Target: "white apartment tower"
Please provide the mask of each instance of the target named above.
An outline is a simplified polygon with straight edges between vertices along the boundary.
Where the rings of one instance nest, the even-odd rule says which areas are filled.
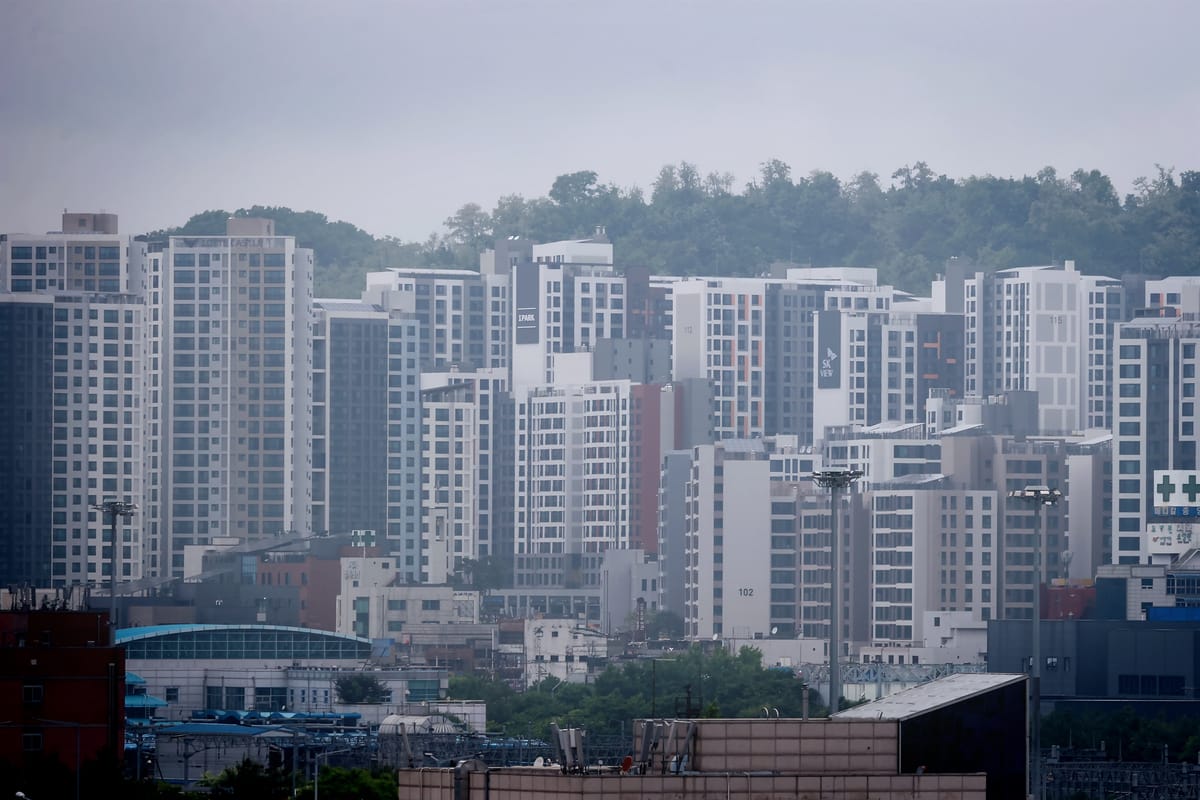
[[[248,542],[289,532],[311,532],[313,253],[297,246],[293,237],[275,235],[271,219],[231,218],[225,236],[173,236],[152,259],[152,358],[156,382],[152,407],[162,437],[158,468],[157,539],[152,542],[158,560],[157,575],[183,578],[184,548],[222,538]]]
[[[605,239],[556,242],[532,246],[532,261],[513,266],[511,273],[512,321],[512,387],[517,395],[529,387],[562,382],[562,377],[555,372],[555,355],[589,351],[600,338],[622,339],[627,331],[626,279],[612,264],[612,245]]]
[[[465,371],[480,368],[508,368],[510,355],[509,340],[509,276],[507,271],[481,272],[458,269],[392,268],[382,272],[367,273],[362,300],[386,309],[412,314],[422,326],[419,360],[421,370],[446,370],[452,367]]]
[[[964,611],[977,620],[998,619],[1001,560],[1000,507],[996,491],[948,489],[935,483],[921,488],[904,486],[905,481],[897,481],[891,486],[877,488],[869,494],[872,507],[871,548],[870,634],[872,645],[913,647],[933,632],[922,629],[927,611]]]
[[[710,381],[714,387],[713,428],[718,439],[764,436],[766,423],[765,407],[768,329],[765,320],[769,280],[756,278],[696,278],[677,281],[671,285],[673,313],[672,346],[674,380],[703,379]]]
[[[1015,390],[1038,392],[1040,432],[1047,434],[1066,434],[1111,424],[1111,347],[1113,328],[1127,313],[1122,285],[1116,280],[1079,275],[1071,260],[1062,267],[1043,266],[1018,268],[968,275],[963,284],[966,343],[965,393],[974,396],[992,396]]]
[[[464,560],[477,561],[494,556],[511,559],[512,542],[503,535],[506,499],[502,484],[506,470],[504,438],[512,434],[505,426],[507,391],[507,369],[488,369],[471,372],[426,372],[421,375],[422,408],[421,503],[422,553],[420,575],[423,582],[444,584],[462,567]]]
[[[1190,316],[1181,318],[1135,320],[1119,326],[1115,344],[1117,349],[1116,418],[1113,446],[1113,562],[1120,564],[1167,562],[1193,546],[1194,519],[1173,517],[1170,502],[1160,500],[1154,481],[1155,470],[1197,471],[1197,375],[1200,322]],[[1171,491],[1186,492],[1185,485]]]
[[[116,214],[63,213],[61,231],[40,234],[0,234],[0,363],[5,364],[0,399],[4,419],[0,426],[0,477],[7,498],[0,511],[0,582],[40,586],[105,585],[110,578],[111,536],[108,520],[92,506],[110,499],[137,504],[139,513],[118,521],[118,581],[141,579],[149,558],[143,534],[154,526],[144,513],[152,493],[145,479],[152,431],[147,418],[147,308],[146,245],[118,235]]]
[[[530,389],[516,397],[516,471],[515,528],[516,586],[546,585],[573,588],[598,585],[602,553],[611,548],[630,547],[630,507],[633,499],[630,481],[631,381],[616,380],[576,384],[548,385]]]

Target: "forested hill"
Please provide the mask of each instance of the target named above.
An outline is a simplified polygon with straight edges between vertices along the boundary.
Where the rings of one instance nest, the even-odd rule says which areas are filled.
[[[260,206],[238,210],[235,215],[271,217],[279,234],[292,235],[317,253],[317,296],[358,296],[364,272],[390,266],[477,266],[477,254],[499,237],[522,235],[542,242],[590,235],[596,225],[604,225],[622,264],[641,264],[668,274],[754,275],[776,262],[879,267],[881,280],[921,294],[952,255],[986,269],[1074,260],[1086,274],[1200,274],[1200,172],[1159,168],[1155,176],[1138,180],[1132,193],[1120,198],[1109,178],[1099,171],[1078,170],[1064,179],[1052,167],[1022,178],[972,177],[955,179],[936,173],[923,162],[897,170],[885,185],[876,174],[864,172],[846,181],[821,170],[797,179],[782,161],[765,162],[757,178],[738,191],[730,174],[703,174],[687,162],[662,168],[649,191],[601,183],[595,171],[559,175],[545,197],[503,196],[491,211],[469,202],[446,220],[445,229],[418,243],[375,237],[346,222],[332,222],[321,213]],[[150,238],[179,233],[221,234],[229,211],[205,211],[178,228],[145,235]]]

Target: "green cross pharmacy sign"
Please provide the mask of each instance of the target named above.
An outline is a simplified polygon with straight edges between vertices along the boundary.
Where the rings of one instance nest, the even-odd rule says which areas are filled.
[[[1159,516],[1182,517],[1200,517],[1200,471],[1182,470],[1155,470],[1153,479],[1154,513]]]

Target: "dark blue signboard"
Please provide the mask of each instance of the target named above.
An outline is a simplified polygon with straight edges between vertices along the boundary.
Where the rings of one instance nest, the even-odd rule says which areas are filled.
[[[540,297],[539,264],[527,263],[515,266],[515,295],[514,299],[515,331],[514,343],[519,344],[536,344],[539,340],[539,319]]]
[[[839,388],[841,371],[841,331],[840,312],[836,310],[821,310],[819,314],[817,352],[817,388]]]

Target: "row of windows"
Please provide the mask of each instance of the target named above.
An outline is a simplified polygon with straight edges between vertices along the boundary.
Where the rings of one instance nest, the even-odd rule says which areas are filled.
[[[223,260],[223,253],[197,253],[175,252],[173,262],[173,267],[208,267],[213,264],[221,264]],[[237,253],[238,261],[246,261],[252,267],[283,267],[287,265],[286,253]],[[188,280],[191,273],[183,272],[184,280]],[[177,282],[181,273],[177,271],[176,276]]]
[[[48,256],[58,256],[58,246],[13,246],[10,251],[12,260],[29,260],[35,258],[45,260]],[[119,259],[121,247],[117,246],[74,246],[73,255],[79,255],[86,259]],[[66,255],[68,249],[65,245],[62,249],[62,254]]]
[[[1119,674],[1118,679],[1118,693],[1128,695],[1175,696],[1185,696],[1185,680],[1183,676],[1171,675],[1149,675]]]
[[[156,660],[169,659],[367,659],[370,654],[370,644],[326,635],[287,631],[241,631],[214,630],[184,632],[131,641],[126,647],[127,658]]]

